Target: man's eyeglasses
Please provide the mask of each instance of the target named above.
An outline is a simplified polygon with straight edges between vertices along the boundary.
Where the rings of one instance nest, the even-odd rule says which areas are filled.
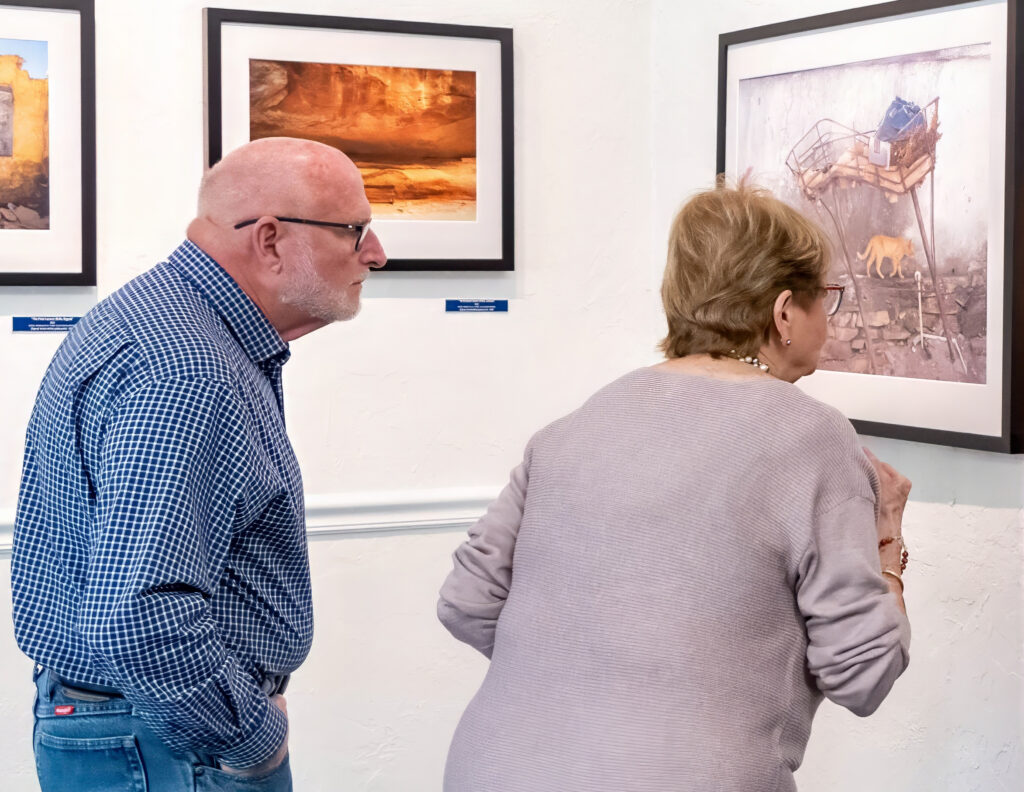
[[[285,222],[333,228],[339,228],[353,231],[357,233],[357,237],[354,250],[358,252],[369,231],[369,221],[364,224],[353,224],[314,220],[299,218],[275,216],[275,219],[281,222]],[[232,227],[236,230],[256,223],[259,218],[253,218],[236,224]]]
[[[824,293],[824,309],[827,316],[832,316],[837,313],[841,304],[845,286],[837,284],[827,284],[819,289]]]

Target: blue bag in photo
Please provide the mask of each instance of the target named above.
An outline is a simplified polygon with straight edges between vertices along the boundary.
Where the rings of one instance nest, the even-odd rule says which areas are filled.
[[[920,107],[897,96],[891,103],[874,136],[878,141],[890,142],[907,138],[914,132],[925,127],[925,120]]]

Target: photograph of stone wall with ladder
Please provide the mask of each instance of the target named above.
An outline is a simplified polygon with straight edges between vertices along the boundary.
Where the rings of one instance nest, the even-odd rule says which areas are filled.
[[[986,186],[989,174],[987,90],[990,45],[979,44],[742,80],[739,97],[745,122],[740,129],[737,173],[750,169],[752,178],[821,223],[835,244],[829,280],[847,286],[840,312],[830,320],[829,337],[818,368],[825,370],[966,383],[985,383],[987,370],[988,214]]]
[[[833,321],[832,338],[822,353],[824,369],[969,382],[984,382],[986,305],[984,270],[944,276],[936,269],[935,232],[935,178],[939,98],[934,99],[922,108],[895,100],[886,116],[900,119],[888,135],[858,133],[826,118],[817,122],[791,151],[785,162],[838,244],[832,273],[853,292]],[[916,257],[914,240],[880,234],[869,238],[862,252],[856,252],[863,243],[850,235],[849,225],[863,199],[853,195],[858,191],[876,191],[892,205],[904,200],[912,203],[921,255]],[[904,258],[917,261],[909,277],[903,266]],[[924,212],[920,195],[922,188],[929,193]]]

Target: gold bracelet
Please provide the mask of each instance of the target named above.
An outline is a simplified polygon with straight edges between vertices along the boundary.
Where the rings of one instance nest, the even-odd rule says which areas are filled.
[[[892,569],[887,568],[882,570],[882,575],[888,575],[897,580],[899,584],[901,595],[904,590],[904,583],[901,575]]]

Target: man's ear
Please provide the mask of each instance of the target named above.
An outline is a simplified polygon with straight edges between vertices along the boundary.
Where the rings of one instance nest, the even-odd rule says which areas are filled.
[[[278,274],[283,266],[282,257],[278,248],[280,241],[280,226],[276,219],[269,217],[262,217],[254,225],[251,235],[253,250],[257,261],[262,268],[274,273]]]

